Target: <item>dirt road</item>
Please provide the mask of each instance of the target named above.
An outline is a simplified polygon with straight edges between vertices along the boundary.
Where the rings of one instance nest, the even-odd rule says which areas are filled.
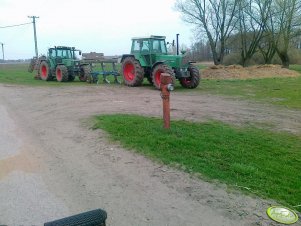
[[[218,225],[276,225],[265,215],[265,210],[273,201],[252,198],[235,191],[229,191],[226,186],[219,184],[212,184],[199,180],[179,171],[154,163],[143,157],[109,142],[104,131],[91,131],[88,118],[94,115],[108,113],[130,113],[161,116],[161,100],[158,92],[149,87],[131,88],[121,86],[49,87],[29,87],[6,85],[0,85],[0,145],[0,224],[15,225],[40,225],[46,222],[97,208],[104,208],[108,213],[107,225]],[[251,124],[275,130],[284,130],[301,135],[301,119],[299,111],[283,110],[279,108],[208,95],[200,95],[193,92],[186,93],[174,92],[172,96],[172,118],[200,121],[214,119],[236,124]]]

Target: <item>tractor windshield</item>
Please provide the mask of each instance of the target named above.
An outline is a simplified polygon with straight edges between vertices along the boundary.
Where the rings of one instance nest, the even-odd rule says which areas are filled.
[[[140,39],[138,40],[134,40],[132,48],[132,51],[137,52],[141,51],[143,52],[147,52],[148,54],[149,50],[149,42],[148,40],[144,40]]]
[[[161,39],[156,39],[152,41],[153,45],[152,46],[153,52],[158,53],[167,54],[166,43],[165,45],[165,40]]]
[[[57,55],[58,57],[67,58],[67,59],[72,58],[72,54],[70,49],[57,49]]]

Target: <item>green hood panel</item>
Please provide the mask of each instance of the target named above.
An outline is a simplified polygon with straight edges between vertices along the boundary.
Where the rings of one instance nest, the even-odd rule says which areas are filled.
[[[171,67],[177,68],[181,67],[183,57],[179,55],[158,55],[156,57],[157,59],[155,60],[160,61],[166,62],[164,63],[168,65]]]

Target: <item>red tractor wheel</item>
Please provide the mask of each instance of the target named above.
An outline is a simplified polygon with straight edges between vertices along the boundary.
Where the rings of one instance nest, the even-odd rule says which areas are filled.
[[[139,62],[132,57],[127,57],[123,60],[122,65],[122,70],[123,78],[125,85],[130,86],[141,86],[144,78],[144,70],[141,66]]]
[[[173,79],[173,84],[174,82],[175,75],[172,69],[168,66],[164,64],[159,64],[155,66],[152,72],[152,81],[154,86],[158,89],[160,89],[161,77],[161,73],[167,73],[171,75]]]
[[[200,81],[200,76],[199,69],[196,67],[192,65],[189,65],[188,70],[190,74],[190,77],[185,78],[181,78],[180,81],[180,85],[181,83],[182,87],[191,89],[195,88],[199,85]]]
[[[85,65],[81,67],[80,70],[79,80],[83,82],[86,82],[89,76],[90,76],[91,70],[90,66],[86,65]]]
[[[64,82],[68,81],[68,71],[66,66],[62,65],[58,65],[56,69],[56,78],[58,82]]]
[[[48,64],[46,61],[42,61],[40,64],[39,70],[39,74],[41,79],[47,81],[52,80],[51,72],[50,72]]]

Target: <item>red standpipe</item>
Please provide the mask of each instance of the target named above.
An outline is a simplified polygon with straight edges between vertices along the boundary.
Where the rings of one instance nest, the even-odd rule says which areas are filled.
[[[170,127],[170,90],[171,92],[174,88],[173,89],[172,79],[171,75],[167,73],[161,73],[160,80],[161,80],[160,87],[161,91],[161,95],[163,102],[163,115],[164,127],[165,129],[169,129]]]

